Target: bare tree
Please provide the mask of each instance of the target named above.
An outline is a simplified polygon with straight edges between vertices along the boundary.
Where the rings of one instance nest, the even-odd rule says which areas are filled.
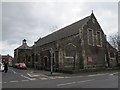
[[[112,37],[111,35],[109,39],[112,46],[118,50],[120,50],[120,35],[117,33],[113,34]]]

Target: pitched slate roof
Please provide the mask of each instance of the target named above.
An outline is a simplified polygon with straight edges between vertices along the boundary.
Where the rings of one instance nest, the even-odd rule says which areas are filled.
[[[116,51],[118,49],[115,49],[107,40],[107,46],[108,50],[113,49]]]
[[[17,49],[32,49],[26,44],[22,44],[24,45],[19,46]]]
[[[15,49],[15,50],[18,49],[32,49],[32,48],[28,46],[26,42],[22,44],[22,45]]]
[[[37,45],[39,46],[52,42],[66,37],[79,33],[79,29],[82,28],[83,25],[90,19],[91,15],[87,17],[72,24],[61,29],[57,31],[42,38],[41,38],[37,41]]]

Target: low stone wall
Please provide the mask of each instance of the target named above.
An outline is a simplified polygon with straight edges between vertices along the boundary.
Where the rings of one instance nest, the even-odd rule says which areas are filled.
[[[92,72],[96,72],[107,71],[116,70],[120,71],[120,67],[108,68],[102,67],[104,68],[94,68],[86,69],[74,70],[59,70],[58,72],[66,73],[70,74],[79,73],[83,73]]]

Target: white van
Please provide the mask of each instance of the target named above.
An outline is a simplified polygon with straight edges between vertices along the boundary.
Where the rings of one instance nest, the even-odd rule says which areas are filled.
[[[0,71],[3,71],[4,70],[4,66],[2,62],[0,62]]]

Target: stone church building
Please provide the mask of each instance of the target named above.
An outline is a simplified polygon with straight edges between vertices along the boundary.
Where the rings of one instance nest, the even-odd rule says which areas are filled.
[[[76,71],[83,69],[100,68],[113,67],[117,65],[116,56],[116,49],[115,49],[110,45],[106,39],[106,36],[103,31],[96,18],[92,12],[91,15],[80,20],[55,32],[52,33],[42,38],[35,42],[33,46],[31,47],[28,46],[25,39],[23,40],[23,44],[19,47],[14,50],[14,58],[15,58],[14,62],[24,62],[26,63],[28,67],[33,67],[39,69],[46,70],[50,70],[51,66],[52,65],[60,71],[69,71],[78,70]]]

